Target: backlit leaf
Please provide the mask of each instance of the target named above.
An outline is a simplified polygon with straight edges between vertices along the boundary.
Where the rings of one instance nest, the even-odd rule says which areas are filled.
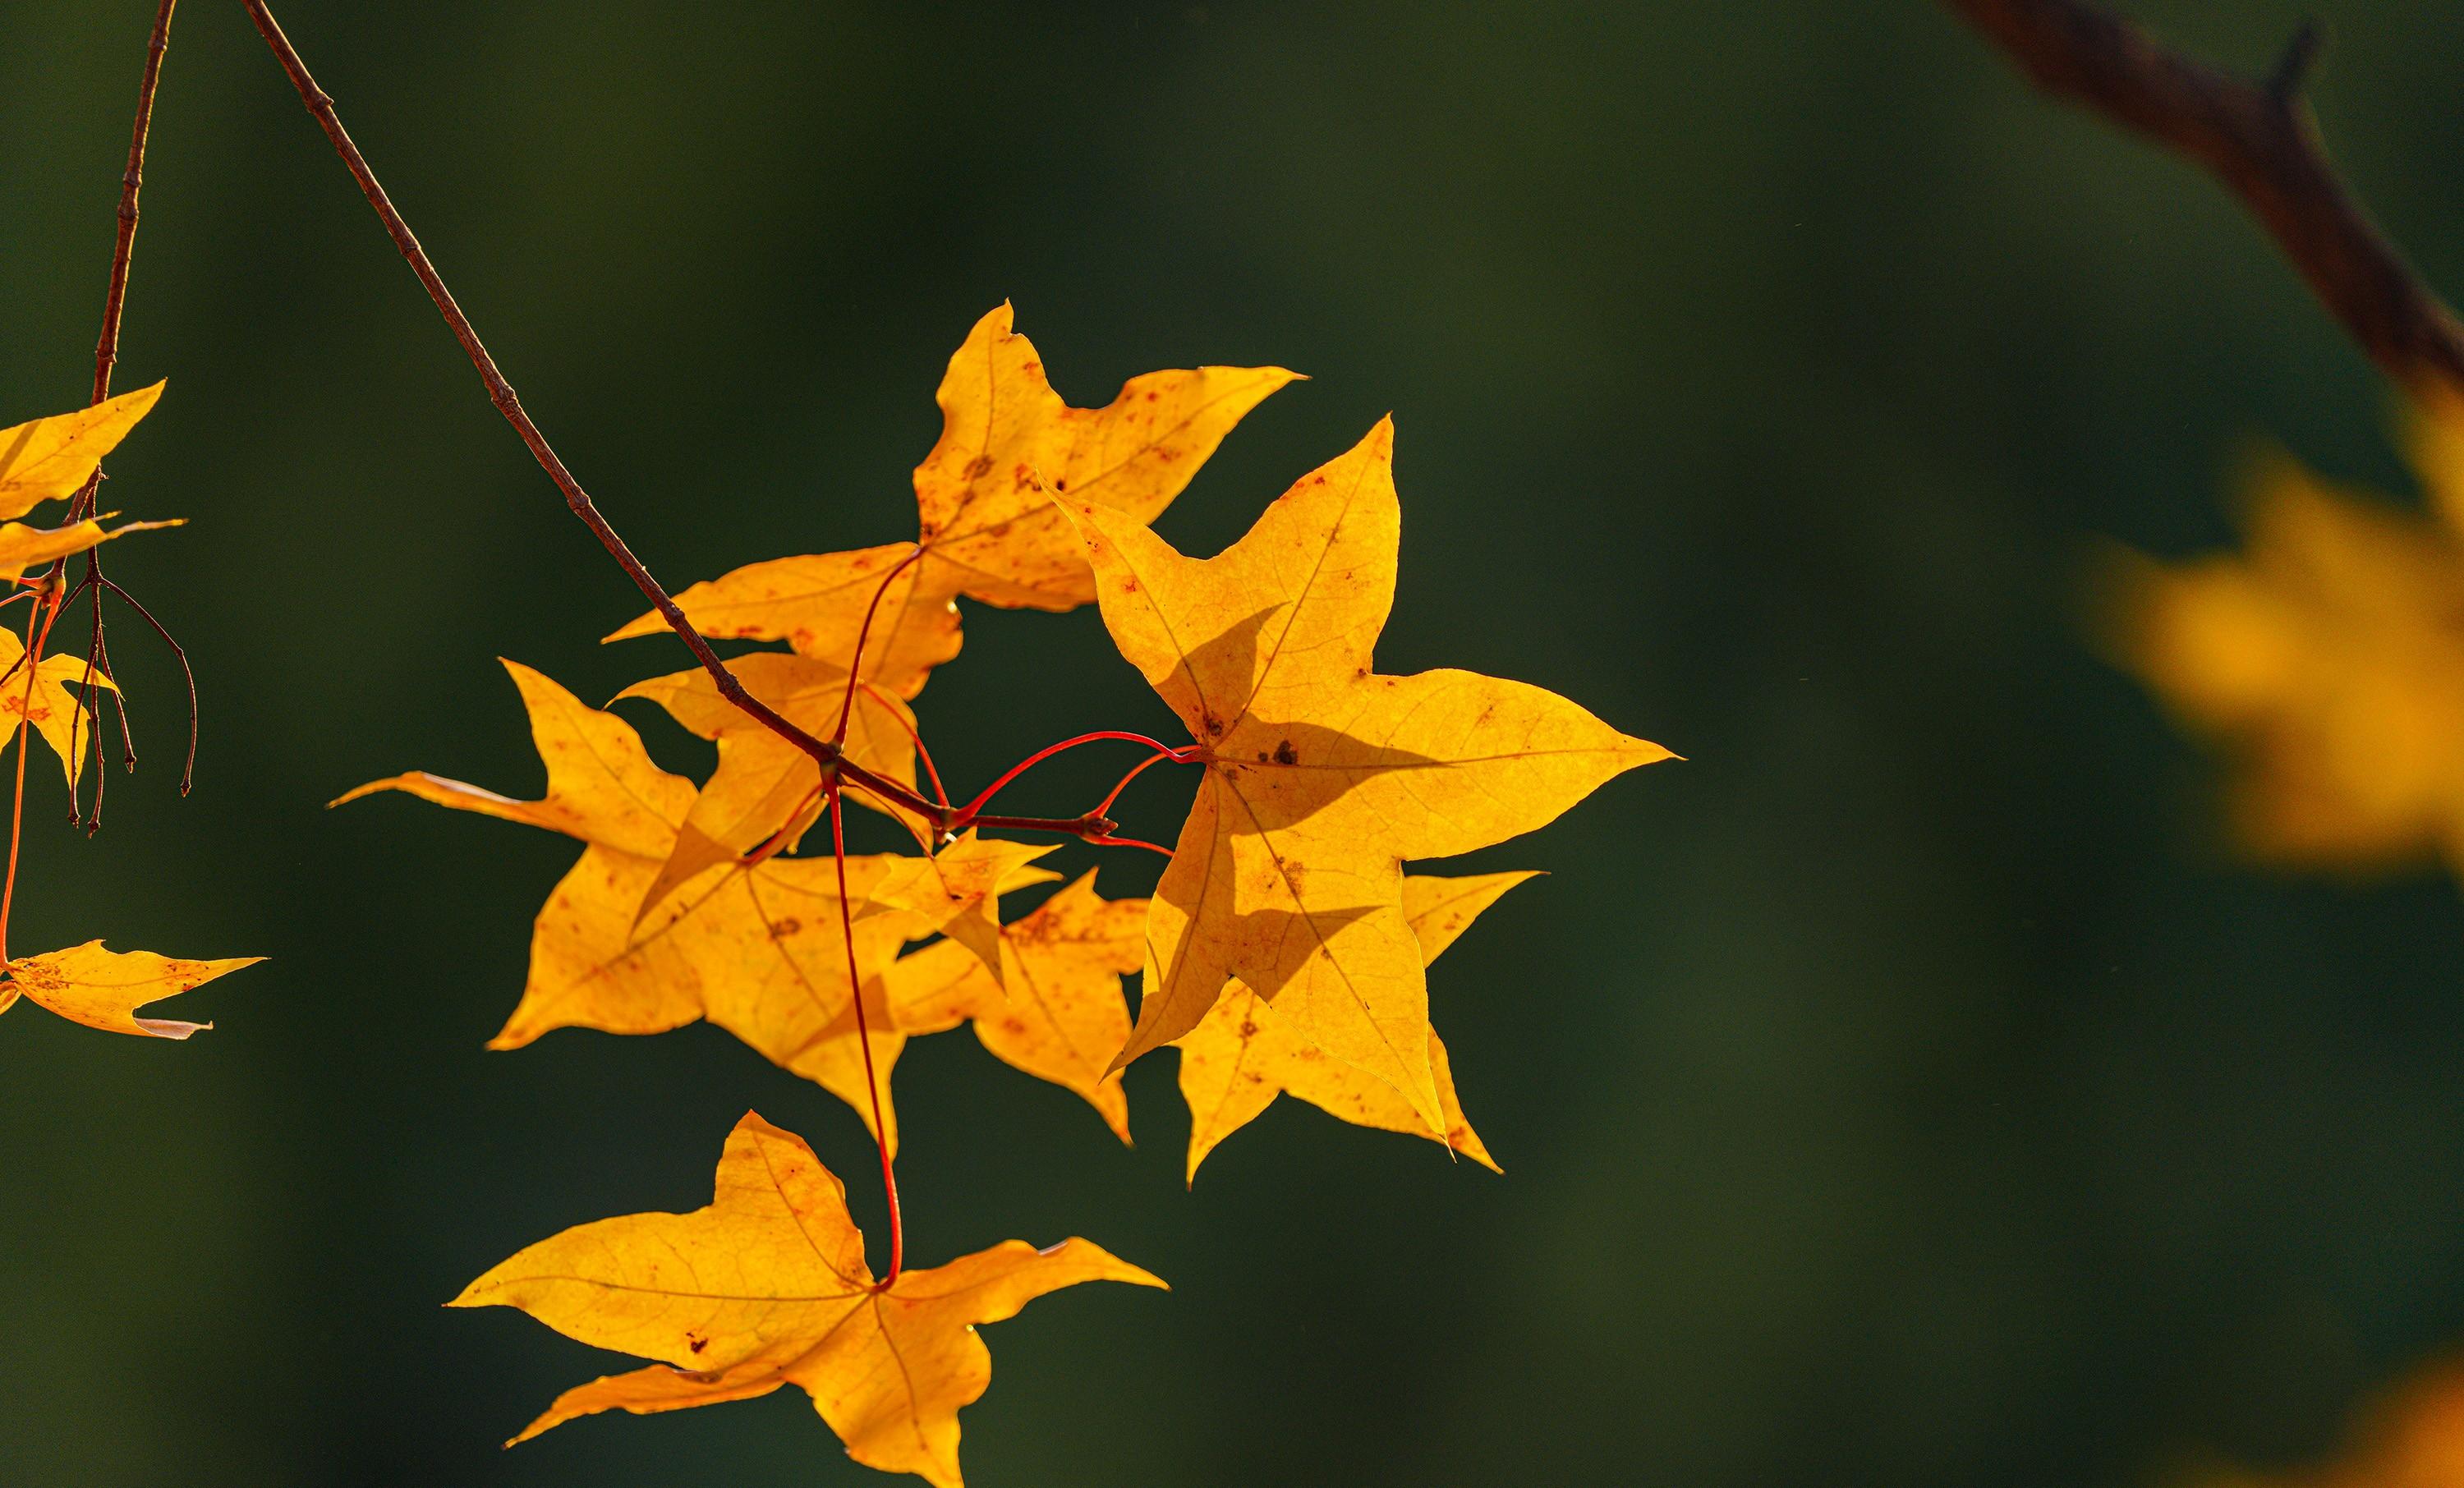
[[[69,498],[92,477],[100,461],[156,404],[165,384],[159,383],[73,412],[30,421],[0,430],[0,520],[20,517],[43,501]]]
[[[803,1140],[748,1113],[730,1135],[719,1164],[713,1204],[689,1214],[641,1214],[583,1225],[525,1249],[471,1283],[451,1306],[512,1305],[583,1343],[662,1362],[569,1390],[514,1440],[519,1442],[576,1417],[615,1409],[642,1414],[757,1397],[792,1383],[804,1390],[855,1460],[886,1471],[917,1474],[938,1488],[961,1488],[957,1413],[989,1387],[991,1357],[976,1327],[1008,1319],[1040,1295],[1090,1280],[1161,1287],[1161,1280],[1081,1238],[1039,1250],[1014,1239],[932,1269],[905,1271],[885,1288],[874,1281],[839,1184]]]
[[[1372,651],[1393,599],[1399,527],[1389,423],[1382,422],[1352,451],[1297,483],[1232,547],[1207,560],[1185,558],[1133,517],[1071,496],[1057,498],[1086,537],[1106,624],[1119,648],[1182,719],[1207,766],[1196,801],[1152,903],[1139,1018],[1119,1064],[1195,1029],[1236,976],[1265,997],[1314,1046],[1396,1086],[1430,1127],[1445,1127],[1430,1059],[1423,958],[1404,911],[1401,863],[1468,852],[1543,826],[1610,777],[1672,755],[1660,746],[1624,735],[1572,703],[1537,688],[1457,670],[1391,677],[1375,672]]]
[[[1190,1181],[1208,1153],[1227,1136],[1263,1114],[1280,1094],[1289,1094],[1355,1125],[1417,1135],[1440,1142],[1495,1171],[1497,1166],[1463,1114],[1445,1048],[1433,1030],[1429,1036],[1429,1054],[1444,1126],[1432,1128],[1396,1087],[1355,1066],[1331,1059],[1301,1037],[1270,1003],[1236,981],[1194,1030],[1177,1041],[1180,1056],[1178,1083],[1192,1121],[1186,1172]],[[1426,961],[1433,962],[1476,917],[1506,891],[1535,875],[1511,872],[1459,878],[1410,875],[1403,883],[1406,915]]]
[[[112,952],[98,939],[71,949],[26,957],[6,963],[11,992],[76,1022],[105,1031],[182,1040],[212,1024],[136,1017],[136,1011],[156,1001],[189,991],[224,974],[257,963],[262,957],[201,960],[170,958],[146,952]]]

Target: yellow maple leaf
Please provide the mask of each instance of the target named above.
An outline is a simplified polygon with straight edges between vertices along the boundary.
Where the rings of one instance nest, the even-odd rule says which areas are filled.
[[[695,627],[710,639],[783,640],[802,655],[846,667],[869,615],[873,618],[858,674],[897,696],[912,700],[933,668],[956,657],[962,644],[953,590],[937,582],[941,574],[913,559],[916,544],[899,543],[859,550],[760,561],[690,587],[674,597]],[[609,642],[669,632],[665,620],[653,610],[605,637]]]
[[[1393,677],[1375,672],[1372,650],[1392,603],[1399,529],[1389,422],[1382,421],[1359,445],[1278,497],[1243,538],[1212,559],[1187,558],[1132,516],[1070,495],[1056,498],[1085,536],[1107,625],[1119,648],[1179,716],[1199,747],[1205,777],[1151,905],[1138,1021],[1116,1065],[1189,1033],[1237,976],[1269,1000],[1312,1045],[1396,1086],[1430,1127],[1445,1127],[1430,1061],[1423,958],[1403,908],[1402,862],[1467,853],[1544,825],[1613,776],[1670,756],[1669,751],[1617,732],[1571,702],[1537,688],[1453,669]]]
[[[2323,480],[2281,455],[2258,463],[2246,483],[2246,548],[2168,566],[2133,556],[2121,567],[2113,617],[2115,649],[2189,726],[2223,741],[2236,761],[2230,799],[2238,836],[2260,856],[2295,863],[2349,867],[2384,866],[2434,853],[2464,866],[2464,634],[2455,624],[2464,589],[2464,459],[2455,458],[2453,420],[2424,414],[2415,424],[2414,459],[2433,500],[2429,519]]]
[[[1271,1003],[1236,980],[1196,1028],[1176,1042],[1181,1056],[1177,1082],[1192,1117],[1185,1176],[1191,1182],[1203,1160],[1222,1140],[1265,1112],[1280,1094],[1289,1094],[1354,1125],[1426,1137],[1495,1171],[1501,1171],[1464,1117],[1451,1074],[1449,1055],[1434,1030],[1429,1033],[1429,1056],[1444,1125],[1432,1128],[1395,1086],[1358,1068],[1331,1059],[1296,1032]],[[1490,904],[1534,873],[1506,872],[1460,878],[1413,875],[1404,880],[1404,909],[1425,961],[1433,962]]]
[[[1100,409],[1070,408],[1051,387],[1034,346],[1015,330],[1006,302],[980,318],[950,362],[936,397],[944,416],[943,433],[913,474],[920,521],[918,543],[764,561],[693,586],[675,598],[707,637],[786,641],[802,654],[846,666],[877,591],[881,597],[861,673],[902,697],[913,698],[932,667],[956,656],[961,642],[953,600],[961,595],[1000,606],[1067,610],[1092,599],[1091,581],[1077,543],[1037,481],[1149,521],[1166,508],[1243,415],[1296,375],[1280,368],[1202,367],[1133,377],[1110,405]],[[666,623],[653,611],[618,629],[608,640],[662,633]],[[913,556],[916,558],[883,590],[884,576]]]
[[[21,736],[20,719],[39,734],[62,762],[65,777],[74,789],[97,731],[78,717],[84,706],[68,689],[71,685],[116,690],[116,683],[98,668],[89,671],[86,658],[55,652],[40,659],[30,677],[22,663],[25,653],[23,640],[4,626],[0,626],[0,729],[6,730],[0,748]]]
[[[916,929],[910,937],[941,932],[975,955],[997,980],[1004,977],[999,902],[1001,892],[1056,881],[1062,875],[1031,865],[1056,849],[1058,844],[1036,845],[981,837],[971,829],[931,858],[902,859],[873,886],[869,896],[873,907],[910,914]]]
[[[831,1090],[871,1124],[872,1090],[866,1058],[879,1074],[883,1142],[895,1150],[896,1126],[887,1078],[904,1039],[882,1006],[879,975],[913,928],[904,915],[866,912],[865,898],[898,859],[850,856],[846,866],[868,1034],[860,1040],[835,866],[828,858],[721,864],[693,876],[647,917],[636,916],[646,892],[671,855],[696,796],[690,782],[657,768],[626,720],[587,707],[551,679],[509,661],[549,777],[544,798],[529,802],[422,772],[359,786],[334,804],[382,791],[405,791],[435,803],[556,830],[589,844],[538,914],[523,996],[490,1048],[519,1048],[555,1028],[579,1026],[626,1035],[658,1034],[706,1018],[782,1066]]]
[[[101,460],[156,404],[165,384],[159,383],[73,412],[31,421],[0,430],[0,520],[20,517],[43,501],[70,497],[93,476]]]
[[[1120,977],[1142,963],[1145,900],[1105,901],[1094,892],[1091,869],[1027,914],[999,929],[1000,979],[996,979],[979,952],[950,938],[903,955],[884,978],[891,1018],[911,1036],[936,1033],[969,1020],[986,1050],[1018,1069],[1069,1089],[1089,1102],[1125,1144],[1130,1140],[1127,1101],[1118,1076],[1107,1067],[1131,1027]]]
[[[229,973],[259,963],[261,956],[208,960],[170,958],[146,952],[112,952],[99,939],[69,949],[7,962],[8,984],[0,989],[0,1011],[6,1011],[18,996],[80,1024],[104,1031],[182,1040],[213,1025],[134,1016],[139,1007],[191,990]]]
[[[679,828],[674,847],[636,911],[644,917],[667,895],[709,866],[736,859],[782,835],[788,851],[824,810],[819,767],[808,754],[721,696],[707,670],[696,668],[635,684],[618,696],[656,701],[683,728],[717,745],[717,763]],[[843,707],[847,707],[847,758],[913,789],[915,781],[914,721],[903,703],[857,688],[849,708],[845,668],[797,655],[752,653],[731,662],[731,668],[749,691],[791,723],[823,739],[833,734]],[[881,809],[904,822],[907,815],[858,790],[847,799]]]
[[[1080,1237],[1040,1250],[1015,1239],[935,1268],[903,1272],[886,1287],[874,1282],[840,1184],[802,1139],[748,1113],[729,1136],[718,1166],[713,1204],[691,1214],[641,1214],[582,1225],[525,1249],[471,1283],[451,1306],[514,1305],[569,1338],[663,1363],[569,1390],[513,1441],[520,1442],[575,1417],[621,1408],[637,1415],[758,1397],[791,1383],[803,1389],[855,1460],[885,1471],[917,1474],[938,1488],[960,1488],[957,1411],[980,1397],[990,1381],[990,1354],[975,1328],[1010,1318],[1042,1294],[1093,1280],[1162,1287],[1163,1281]]]
[[[118,514],[104,514],[103,518],[89,518],[58,528],[39,528],[13,521],[0,523],[0,580],[15,580],[28,568],[90,550],[103,542],[135,532],[154,530],[182,525],[182,519],[127,522],[116,528],[105,528],[101,522]]]

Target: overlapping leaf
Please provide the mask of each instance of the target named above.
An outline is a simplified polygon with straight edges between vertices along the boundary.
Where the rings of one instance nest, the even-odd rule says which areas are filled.
[[[1429,1035],[1429,1059],[1444,1125],[1433,1128],[1395,1086],[1355,1066],[1331,1059],[1298,1034],[1271,1003],[1236,980],[1197,1027],[1176,1041],[1180,1057],[1178,1084],[1192,1116],[1186,1172],[1189,1181],[1217,1144],[1265,1112],[1280,1094],[1289,1094],[1354,1125],[1426,1137],[1495,1171],[1497,1166],[1463,1113],[1445,1047],[1433,1029]],[[1509,872],[1459,878],[1409,875],[1403,883],[1404,911],[1426,962],[1434,962],[1487,907],[1532,873]]]
[[[841,1187],[802,1139],[748,1113],[730,1135],[719,1163],[713,1204],[692,1214],[642,1214],[582,1225],[524,1250],[471,1283],[452,1306],[512,1305],[583,1343],[662,1362],[569,1390],[514,1440],[520,1441],[579,1416],[613,1410],[649,1413],[757,1397],[792,1383],[803,1390],[856,1460],[886,1471],[917,1474],[939,1488],[961,1488],[957,1411],[980,1397],[990,1381],[990,1355],[975,1328],[1007,1319],[1045,1293],[1093,1280],[1162,1287],[1161,1280],[1079,1237],[1041,1250],[1015,1240],[877,1285]]]
[[[1001,973],[998,980],[979,951],[949,938],[902,956],[886,974],[887,999],[896,1025],[911,1036],[936,1033],[969,1021],[986,1049],[1016,1068],[1071,1090],[1088,1101],[1125,1143],[1130,1140],[1127,1102],[1118,1076],[1107,1068],[1131,1028],[1120,977],[1141,964],[1145,900],[1107,901],[1095,894],[1091,871],[1048,898],[1031,913],[1000,928],[997,951]]]
[[[645,917],[669,894],[702,871],[780,839],[789,851],[823,810],[820,766],[803,750],[720,695],[707,670],[696,668],[635,684],[618,697],[654,700],[687,730],[717,744],[717,763],[678,829],[674,845],[636,911]],[[735,660],[730,667],[749,691],[789,722],[821,739],[832,737],[843,708],[847,709],[846,758],[911,788],[915,783],[914,720],[897,699],[859,685],[850,703],[845,667],[791,654],[753,653]],[[905,819],[904,814],[860,791],[847,798]]]
[[[954,599],[961,595],[997,605],[1067,611],[1093,597],[1086,563],[1067,525],[1039,490],[1038,481],[1148,522],[1169,505],[1241,417],[1295,375],[1279,368],[1203,367],[1132,378],[1109,406],[1071,408],[1053,391],[1033,344],[1014,331],[1006,303],[983,317],[953,358],[936,397],[945,417],[941,436],[914,473],[921,554],[883,590],[883,578],[917,552],[909,544],[759,562],[689,589],[677,597],[692,622],[708,636],[785,641],[805,656],[846,667],[878,592],[881,597],[860,672],[899,697],[913,698],[931,668],[956,656],[960,639]],[[616,631],[609,640],[660,633],[665,624],[653,612]]]
[[[24,644],[16,635],[0,625],[0,744],[22,739],[21,722],[41,737],[61,761],[65,777],[74,788],[97,733],[90,720],[79,719],[85,706],[70,687],[116,690],[116,683],[98,668],[90,669],[85,657],[55,653],[44,656],[31,670],[23,666]]]
[[[1031,865],[1056,849],[1057,844],[1035,845],[982,837],[971,829],[932,857],[901,860],[874,886],[869,896],[875,908],[907,912],[920,933],[943,933],[975,956],[998,981],[1005,977],[999,909],[1000,893],[1059,880],[1060,874]]]
[[[103,542],[136,532],[164,529],[183,524],[179,519],[130,522],[107,529],[102,522],[115,514],[106,514],[104,518],[88,518],[57,528],[40,528],[18,522],[0,523],[0,580],[13,580],[22,576],[27,569],[93,549]]]
[[[1422,955],[1404,910],[1401,863],[1467,852],[1542,826],[1616,774],[1671,756],[1664,748],[1621,734],[1573,704],[1537,688],[1451,669],[1391,677],[1375,672],[1372,651],[1393,599],[1399,526],[1389,424],[1381,422],[1360,445],[1280,496],[1241,540],[1212,559],[1186,558],[1133,516],[1071,495],[1057,497],[1086,538],[1105,622],[1120,649],[1180,717],[1203,752],[1205,778],[1151,906],[1138,1022],[1116,1064],[1191,1032],[1236,976],[1268,999],[1309,1042],[1398,1088],[1428,1127],[1445,1129],[1431,1061]]]
[[[561,831],[588,846],[552,893],[536,921],[528,979],[520,1002],[490,1047],[515,1049],[559,1027],[581,1026],[620,1034],[653,1034],[707,1018],[775,1062],[831,1090],[870,1121],[869,1093],[834,864],[829,859],[723,863],[693,875],[646,917],[636,913],[693,811],[694,788],[652,764],[629,723],[585,706],[545,676],[509,661],[549,777],[544,798],[528,802],[421,772],[391,777],[350,791],[337,804],[378,791],[404,791],[440,804]],[[880,1002],[879,975],[913,929],[902,914],[865,912],[865,899],[896,860],[856,855],[845,864],[872,1063],[886,1072],[904,1041]],[[895,1118],[885,1088],[883,1140],[895,1149]]]

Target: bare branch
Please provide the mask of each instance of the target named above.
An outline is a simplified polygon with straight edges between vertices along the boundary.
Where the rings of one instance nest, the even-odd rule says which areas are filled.
[[[2413,392],[2464,396],[2464,324],[2404,259],[2343,182],[2321,145],[2315,117],[2299,93],[2321,41],[2316,26],[2304,26],[2267,79],[2255,83],[2208,66],[2163,46],[2140,28],[2083,0],[1944,0],[2044,91],[2088,108],[2200,164],[2237,195],[2361,348],[2387,376]]]
[[[320,126],[482,380],[491,399],[561,493],[568,506],[663,616],[730,702],[818,761],[826,772],[839,762],[839,749],[809,734],[751,695],[598,510],[532,420],[418,241],[340,120],[331,98],[316,83],[304,62],[261,0],[247,0],[246,10],[316,121]]]
[[[914,813],[943,834],[968,824],[1048,832],[1093,841],[1109,840],[1115,824],[1096,814],[1067,819],[977,816],[930,799],[847,758],[839,741],[817,738],[751,694],[604,516],[531,419],[410,229],[338,118],[332,98],[321,90],[262,0],[245,0],[244,9],[435,306],[486,386],[490,398],[563,496],[568,506],[687,646],[728,702],[815,760],[829,790],[851,783]]]

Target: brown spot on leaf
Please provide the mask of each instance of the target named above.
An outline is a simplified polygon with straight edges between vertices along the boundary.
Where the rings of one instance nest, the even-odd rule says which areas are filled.
[[[1279,742],[1273,753],[1273,758],[1276,763],[1288,766],[1298,764],[1297,754],[1290,740],[1287,738]]]

